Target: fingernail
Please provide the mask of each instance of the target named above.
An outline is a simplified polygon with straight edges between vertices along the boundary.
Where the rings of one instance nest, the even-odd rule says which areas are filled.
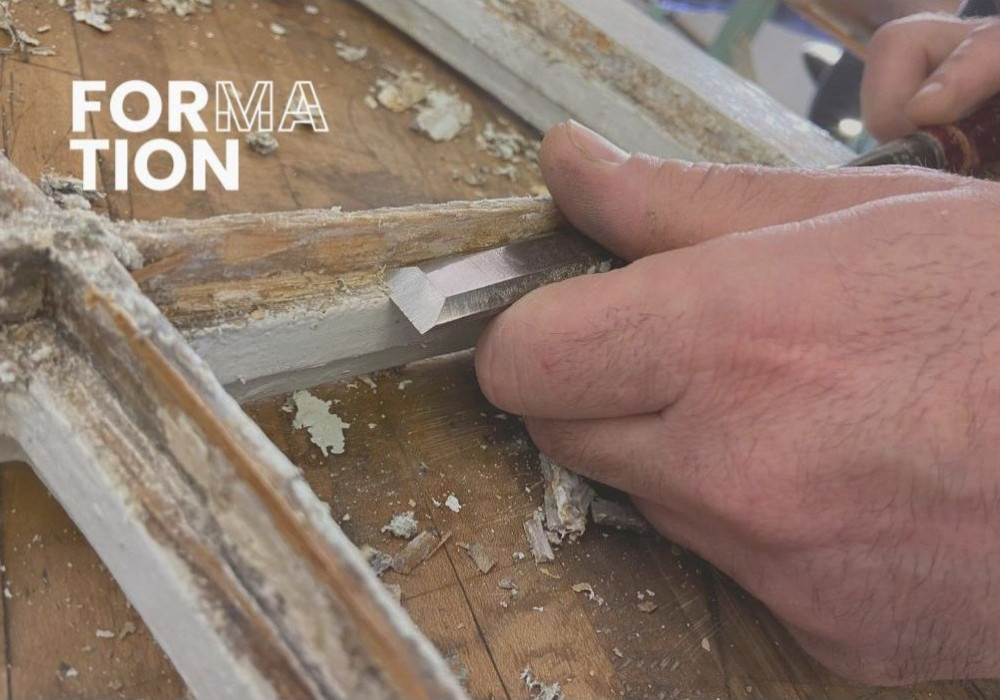
[[[940,82],[935,81],[926,84],[913,96],[912,100],[920,100],[929,98],[942,92],[945,86]]]
[[[626,161],[630,154],[612,143],[592,130],[573,120],[568,120],[567,125],[567,132],[569,139],[584,158],[596,162],[617,165]]]

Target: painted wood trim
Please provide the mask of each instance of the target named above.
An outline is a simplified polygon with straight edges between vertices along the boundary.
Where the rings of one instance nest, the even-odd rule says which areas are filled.
[[[806,120],[795,115],[757,87],[704,53],[676,32],[626,2],[597,0],[418,0],[357,0],[491,93],[541,131],[571,117],[599,131],[629,150],[685,159],[820,167],[846,162],[853,154]]]
[[[5,452],[27,457],[95,547],[196,694],[202,697],[317,698],[383,697],[462,698],[463,692],[439,655],[387,593],[297,470],[245,414],[99,239],[82,236],[60,217],[38,217],[30,213],[8,220],[7,256],[16,239],[36,237],[48,254],[35,274],[46,286],[46,307],[28,321],[0,324],[0,343],[6,363],[0,376],[0,434]]]

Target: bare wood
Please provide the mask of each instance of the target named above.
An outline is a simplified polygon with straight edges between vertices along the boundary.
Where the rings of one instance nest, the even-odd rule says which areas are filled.
[[[504,101],[526,120],[543,131],[565,118],[576,118],[610,137],[625,148],[666,156],[717,161],[824,166],[849,160],[851,153],[816,127],[794,115],[760,90],[630,4],[603,0],[515,0],[501,4],[484,0],[358,0]]]
[[[312,273],[332,275],[404,265],[415,261],[501,245],[511,241],[555,230],[566,223],[549,199],[516,198],[380,209],[344,213],[325,210],[229,215],[200,220],[164,220],[152,223],[128,224],[120,232],[140,250],[148,264],[134,275],[149,291],[169,290],[193,283],[241,281],[281,272]]]

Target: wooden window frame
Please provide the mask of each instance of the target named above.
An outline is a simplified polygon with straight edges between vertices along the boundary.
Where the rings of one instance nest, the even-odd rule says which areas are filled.
[[[445,327],[420,337],[390,303],[382,275],[385,268],[498,245],[563,229],[567,225],[547,199],[512,199],[342,213],[321,210],[223,216],[197,221],[113,222],[91,213],[60,211],[8,161],[0,157],[0,460],[28,461],[98,552],[195,694],[211,698],[334,697],[462,698],[465,694],[440,656],[379,582],[298,471],[242,411],[236,400],[263,397],[468,347],[475,343],[478,327]],[[710,160],[824,166],[847,159],[847,151],[626,2],[611,8],[606,0],[491,3],[487,0],[359,0],[452,64],[541,130],[568,116],[588,122],[629,148]]]

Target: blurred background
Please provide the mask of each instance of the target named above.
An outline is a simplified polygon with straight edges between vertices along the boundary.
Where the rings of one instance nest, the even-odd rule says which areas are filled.
[[[860,153],[874,145],[860,121],[859,89],[866,43],[878,27],[897,18],[922,12],[964,13],[970,15],[989,14],[996,8],[991,0],[901,0],[633,0],[647,11],[667,23],[741,74],[754,81],[793,111],[810,119]]]

